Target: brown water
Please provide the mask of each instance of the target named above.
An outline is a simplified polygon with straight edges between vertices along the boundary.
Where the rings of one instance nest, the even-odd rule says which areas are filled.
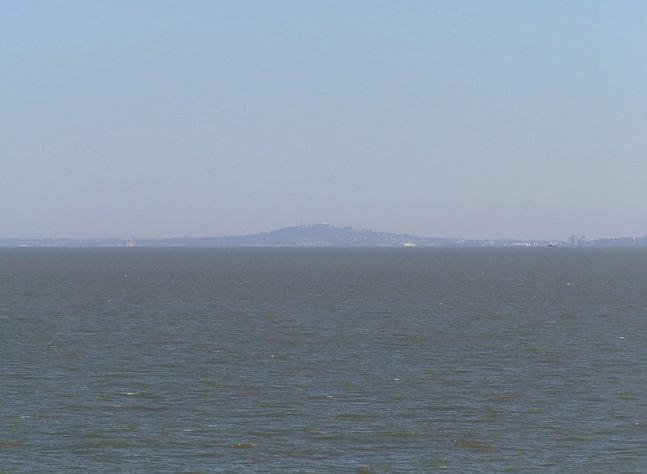
[[[647,250],[506,249],[367,249],[191,250],[119,249],[91,250],[4,249],[0,251],[0,472],[215,472],[219,471],[300,472],[646,472],[647,462]]]

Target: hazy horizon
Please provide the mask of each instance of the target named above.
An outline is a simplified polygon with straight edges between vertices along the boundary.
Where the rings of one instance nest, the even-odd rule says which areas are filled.
[[[140,238],[250,234],[315,222],[424,236],[485,239],[504,238],[563,240],[570,234],[586,234],[589,238],[647,234],[647,133],[647,61],[645,57],[647,4],[633,1],[516,2],[510,1],[368,2],[153,1],[105,2],[5,2],[0,5],[0,101],[0,238]]]
[[[535,238],[531,236],[502,236],[494,237],[490,236],[466,238],[462,236],[450,235],[431,235],[417,234],[405,231],[363,228],[352,226],[342,226],[332,223],[323,222],[315,223],[301,224],[279,228],[275,228],[267,229],[252,233],[227,234],[219,235],[186,235],[182,234],[162,236],[148,235],[109,236],[95,237],[61,236],[39,237],[0,237],[0,240],[112,240],[147,240],[183,238],[194,239],[208,238],[241,237],[256,235],[289,229],[289,228],[312,227],[320,225],[326,225],[338,228],[351,228],[356,231],[369,231],[378,233],[397,234],[408,235],[413,237],[428,238],[479,240],[507,240],[538,241],[567,242],[572,235],[578,239],[583,238],[591,240],[591,237],[581,234],[572,234],[568,236],[552,238]],[[647,234],[639,235],[618,235],[608,235],[604,237],[596,237],[592,239],[619,238],[625,238],[629,237],[640,238],[646,238]]]

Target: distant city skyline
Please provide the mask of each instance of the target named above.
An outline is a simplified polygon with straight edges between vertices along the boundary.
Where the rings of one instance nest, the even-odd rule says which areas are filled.
[[[0,3],[0,238],[152,238],[248,234],[315,222],[419,235],[473,239],[521,239],[566,240],[570,236],[644,236],[647,232],[647,89],[647,57],[647,3],[628,1],[407,1],[213,1],[158,2],[150,0],[91,2],[2,2]]]

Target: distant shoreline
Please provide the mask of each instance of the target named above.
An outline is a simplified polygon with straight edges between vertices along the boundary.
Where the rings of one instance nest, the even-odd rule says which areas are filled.
[[[156,248],[399,248],[421,247],[426,248],[477,248],[481,247],[502,248],[530,248],[553,247],[559,248],[628,247],[647,247],[647,237],[623,237],[589,240],[580,239],[562,240],[487,239],[465,239],[434,237],[424,237],[408,234],[381,232],[370,230],[357,230],[350,227],[340,227],[327,224],[318,224],[283,228],[265,233],[219,237],[190,237],[130,239],[109,238],[89,239],[60,238],[48,239],[0,239],[0,247],[5,248],[127,248],[131,247]]]

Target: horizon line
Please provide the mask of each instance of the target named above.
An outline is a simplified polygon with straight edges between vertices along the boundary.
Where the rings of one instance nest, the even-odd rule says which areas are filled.
[[[402,232],[380,231],[367,228],[357,228],[350,226],[340,226],[323,222],[315,224],[302,224],[282,227],[258,232],[242,234],[208,235],[177,235],[164,237],[158,236],[136,237],[135,233],[127,237],[71,237],[67,236],[47,237],[0,237],[0,241],[84,241],[88,242],[97,241],[119,241],[123,242],[136,241],[149,241],[214,239],[240,238],[264,235],[291,229],[322,227],[328,227],[338,229],[349,229],[355,232],[365,232],[415,238],[457,241],[502,241],[567,243],[573,239],[580,242],[602,240],[629,239],[636,239],[647,238],[647,234],[640,236],[632,235],[599,237],[587,239],[585,235],[570,234],[566,239],[562,238],[555,239],[547,238],[505,237],[459,237],[431,236]]]

